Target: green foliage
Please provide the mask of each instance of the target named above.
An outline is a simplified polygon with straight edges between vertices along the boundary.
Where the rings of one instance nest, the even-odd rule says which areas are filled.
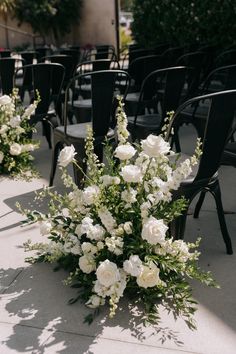
[[[80,15],[80,11],[82,3],[82,0],[39,0],[35,1],[27,0],[16,0],[15,16],[19,21],[20,23],[24,22],[29,23],[32,27],[33,31],[39,33],[43,36],[48,35],[52,29],[54,35],[57,40],[61,34],[63,35],[69,32],[72,24],[78,22]]]
[[[169,42],[175,45],[182,45],[196,43],[216,44],[220,47],[227,47],[235,44],[235,37],[236,25],[235,21],[236,7],[236,2],[233,0],[218,0],[214,1],[196,0],[158,0],[134,0],[133,9],[134,22],[132,28],[134,37],[138,43],[144,46],[152,46],[162,42]]]

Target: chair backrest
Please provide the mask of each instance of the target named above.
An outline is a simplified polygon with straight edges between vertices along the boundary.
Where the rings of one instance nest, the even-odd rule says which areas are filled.
[[[23,60],[24,58],[24,64],[27,65],[33,64],[34,59],[37,59],[37,52],[35,51],[22,51],[24,52],[20,52],[20,54],[22,58]]]
[[[21,70],[23,70],[23,75],[27,75],[27,72],[30,71],[32,79],[33,98],[37,98],[37,90],[40,96],[40,101],[36,109],[35,115],[35,119],[37,122],[37,117],[42,116],[47,114],[50,105],[52,101],[56,102],[59,98],[63,82],[65,71],[64,67],[60,64],[54,63],[41,63],[37,64],[34,64],[23,66]]]
[[[111,69],[111,66],[113,62],[109,59],[98,59],[100,60],[85,61],[79,64],[76,69],[76,74],[81,74],[90,72],[94,71],[107,70]]]
[[[236,49],[230,49],[232,50],[227,50],[221,53],[215,58],[214,65],[215,68],[222,66],[224,66],[236,64]]]
[[[202,87],[202,94],[210,93],[212,90],[216,91],[220,91],[232,89],[236,89],[236,64],[234,65],[230,65],[217,68],[209,73]]]
[[[179,106],[181,96],[187,76],[188,68],[184,66],[180,66],[178,67],[174,67],[162,69],[157,70],[149,74],[144,80],[141,88],[139,102],[137,109],[136,115],[136,119],[142,107],[142,101],[148,101],[154,99],[159,96],[158,92],[161,88],[164,91],[161,97],[162,117],[163,123],[167,112],[175,110]]]
[[[11,55],[11,50],[9,49],[2,49],[4,50],[0,50],[0,58],[10,57]]]
[[[172,48],[168,48],[162,55],[162,67],[165,68],[175,65],[177,60],[180,56],[184,54],[184,47],[170,47]]]
[[[129,67],[128,71],[131,77],[134,81],[135,86],[137,90],[139,90],[143,81],[148,74],[156,70],[161,67],[161,56],[159,55],[149,55],[147,56],[139,57],[132,61],[132,62]]]
[[[76,60],[73,57],[73,56],[62,54],[57,54],[48,56],[42,58],[42,60],[51,62],[52,63],[57,63],[63,65],[65,69],[65,76],[63,86],[64,88],[68,83],[69,81],[73,76],[75,72],[77,64]]]
[[[14,86],[14,79],[15,69],[16,59],[15,59],[11,57],[2,57],[4,58],[0,58],[0,85],[2,93],[3,94],[7,94],[7,95],[11,94]]]
[[[65,129],[65,134],[66,132],[68,104],[69,93],[70,93],[75,81],[83,82],[85,77],[88,76],[91,78],[91,89],[92,111],[92,123],[93,127],[94,137],[104,137],[107,133],[109,128],[112,121],[112,115],[115,102],[115,96],[117,92],[117,87],[119,82],[122,78],[127,80],[127,87],[125,95],[126,95],[128,89],[129,81],[129,76],[127,72],[120,70],[101,70],[74,76],[67,87],[65,93],[64,117]],[[73,94],[72,93],[71,98],[73,100]],[[72,105],[73,107],[73,102],[72,100]]]
[[[215,93],[199,96],[191,99],[185,102],[180,106],[178,108],[173,115],[171,123],[168,129],[167,139],[170,137],[172,128],[177,124],[182,112],[188,107],[205,100],[209,100],[208,111],[203,140],[202,150],[202,154],[200,158],[198,170],[195,180],[196,182],[202,180],[210,180],[217,171],[220,165],[221,157],[228,139],[233,123],[236,106],[236,90],[229,90],[225,91],[222,91]]]

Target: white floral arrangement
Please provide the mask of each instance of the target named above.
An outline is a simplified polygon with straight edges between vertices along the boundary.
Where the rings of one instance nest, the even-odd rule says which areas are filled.
[[[31,152],[39,147],[39,143],[31,139],[30,137],[35,130],[33,126],[29,124],[29,120],[32,114],[34,113],[38,103],[38,100],[36,100],[26,108],[24,108],[18,97],[18,90],[14,88],[12,95],[6,95],[0,96],[0,174],[5,174],[20,178],[29,179],[38,175],[32,163],[33,159]]]
[[[181,214],[187,202],[184,198],[172,201],[172,191],[178,189],[179,185],[191,172],[193,165],[197,163],[200,152],[200,146],[198,142],[194,156],[177,165],[169,144],[162,136],[149,135],[141,144],[132,145],[128,140],[127,120],[123,108],[121,101],[117,114],[117,127],[118,145],[114,152],[108,142],[105,146],[106,164],[100,163],[94,152],[92,131],[89,127],[86,143],[87,167],[83,188],[79,189],[67,172],[68,163],[76,163],[75,157],[76,153],[73,146],[67,146],[60,152],[59,161],[63,181],[69,192],[62,195],[48,187],[35,198],[49,197],[49,210],[46,215],[39,211],[21,210],[27,217],[26,223],[39,222],[41,235],[46,238],[45,242],[34,244],[29,240],[25,245],[26,251],[36,251],[32,257],[26,258],[30,262],[57,262],[59,266],[70,271],[65,283],[80,289],[77,297],[71,299],[71,303],[80,299],[95,311],[86,317],[86,321],[91,322],[101,306],[107,302],[110,307],[110,317],[114,316],[119,306],[119,300],[125,295],[131,300],[134,307],[140,304],[142,308],[142,320],[146,323],[157,324],[159,319],[159,305],[161,304],[169,311],[173,311],[175,316],[182,316],[191,329],[195,326],[193,315],[196,309],[188,279],[196,279],[210,286],[216,286],[209,272],[202,272],[197,265],[199,253],[196,249],[199,244],[199,240],[195,243],[187,243],[182,240],[176,240],[170,233],[169,224]]]

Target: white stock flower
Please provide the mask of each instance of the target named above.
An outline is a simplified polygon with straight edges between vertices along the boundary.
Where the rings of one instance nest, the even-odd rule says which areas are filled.
[[[150,157],[159,157],[160,155],[164,155],[168,154],[170,150],[170,146],[168,142],[167,142],[160,136],[156,136],[152,134],[150,134],[146,139],[141,141],[141,145],[144,152],[146,154]]]
[[[40,221],[39,224],[40,228],[40,232],[42,236],[47,235],[50,233],[52,226],[50,221],[46,220],[42,221]]]
[[[160,271],[158,267],[152,262],[148,265],[143,265],[142,268],[141,272],[138,276],[136,281],[139,286],[145,288],[157,286],[161,281],[159,277],[159,273]]]
[[[115,254],[116,255],[121,255],[123,252],[123,247],[124,243],[122,238],[121,237],[117,237],[113,236],[112,237],[108,237],[105,239],[105,243],[109,251]]]
[[[36,150],[35,149],[35,145],[33,144],[24,144],[26,145],[22,145],[21,148],[22,152],[28,152]]]
[[[131,275],[136,277],[139,276],[142,270],[142,262],[139,257],[138,255],[133,255],[129,257],[129,260],[124,261],[123,265],[124,271]]]
[[[24,115],[23,113],[23,118],[28,118],[26,117],[31,118],[29,117],[35,113],[35,111],[36,108],[34,104],[30,104],[25,110]]]
[[[94,204],[95,200],[98,198],[100,191],[99,187],[95,185],[94,185],[86,187],[83,191],[83,199],[85,204],[88,205]]]
[[[132,188],[128,188],[127,190],[122,191],[121,195],[121,199],[125,201],[126,203],[130,204],[135,203],[137,199],[136,198],[137,192],[136,190]]]
[[[17,116],[12,117],[9,122],[9,125],[13,128],[15,128],[19,126],[21,122],[21,118],[18,114]]]
[[[103,175],[102,177],[101,175],[101,179],[103,186],[116,185],[120,184],[120,178],[116,176]]]
[[[111,213],[109,212],[107,208],[104,207],[98,211],[98,214],[100,218],[103,225],[104,225],[108,232],[111,232],[117,225],[116,221],[113,217]]]
[[[0,164],[1,164],[4,158],[4,154],[1,150],[0,152]]]
[[[120,159],[121,160],[127,160],[131,158],[135,155],[136,151],[134,147],[133,146],[129,144],[124,144],[126,145],[120,145],[115,149],[114,156]]]
[[[133,226],[131,221],[127,222],[125,222],[123,226],[124,230],[127,234],[132,234],[132,226]]]
[[[87,307],[92,308],[96,308],[105,304],[105,300],[101,297],[97,295],[93,294],[95,295],[92,295],[86,303],[85,303]]]
[[[11,97],[7,95],[4,95],[0,97],[0,105],[8,105],[12,103]]]
[[[185,262],[191,257],[191,253],[190,255],[189,250],[187,243],[182,240],[176,240],[172,242],[171,252],[169,252],[173,255],[177,255],[180,261]]]
[[[120,274],[116,264],[107,259],[101,263],[98,267],[96,272],[97,278],[98,282],[104,286],[108,287],[114,284],[118,281],[120,280]]]
[[[9,127],[7,125],[3,124],[0,128],[0,135],[2,135],[6,133],[9,129]]]
[[[79,266],[82,272],[88,274],[89,274],[96,269],[96,264],[93,256],[87,254],[82,256],[79,259]]]
[[[131,182],[136,183],[141,182],[142,180],[142,173],[140,167],[133,165],[129,164],[131,165],[127,165],[123,167],[122,168],[120,174],[123,177],[124,181],[131,183]]]
[[[74,157],[76,154],[75,149],[73,145],[69,146],[67,146],[62,149],[59,155],[58,162],[60,166],[65,167],[70,163],[73,161]]]
[[[141,234],[142,238],[152,245],[161,244],[165,241],[165,235],[168,228],[165,224],[162,219],[158,220],[152,216],[151,215],[144,223]]]
[[[22,150],[21,145],[17,143],[13,143],[10,148],[10,154],[13,156],[17,156],[21,154]]]

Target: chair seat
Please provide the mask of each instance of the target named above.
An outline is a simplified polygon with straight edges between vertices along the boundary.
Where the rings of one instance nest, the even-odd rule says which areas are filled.
[[[87,122],[89,123],[84,123],[68,125],[67,128],[67,137],[72,138],[84,140],[87,136],[87,128],[88,126],[92,126],[92,122]],[[60,126],[56,128],[55,127],[54,134],[64,136],[64,126]],[[115,132],[114,130],[110,128],[108,131],[107,136],[108,138],[112,138],[115,134]]]
[[[149,130],[157,130],[160,128],[160,124],[162,120],[162,119],[161,115],[157,114],[149,114],[145,115],[142,115],[138,116],[136,121],[134,124],[134,121],[135,117],[128,117],[128,125],[131,126],[140,127],[145,128]]]
[[[90,99],[80,99],[82,100],[78,99],[80,100],[73,101],[73,108],[90,108],[91,110],[92,104],[92,100]],[[71,107],[70,103],[69,102],[68,107]]]

